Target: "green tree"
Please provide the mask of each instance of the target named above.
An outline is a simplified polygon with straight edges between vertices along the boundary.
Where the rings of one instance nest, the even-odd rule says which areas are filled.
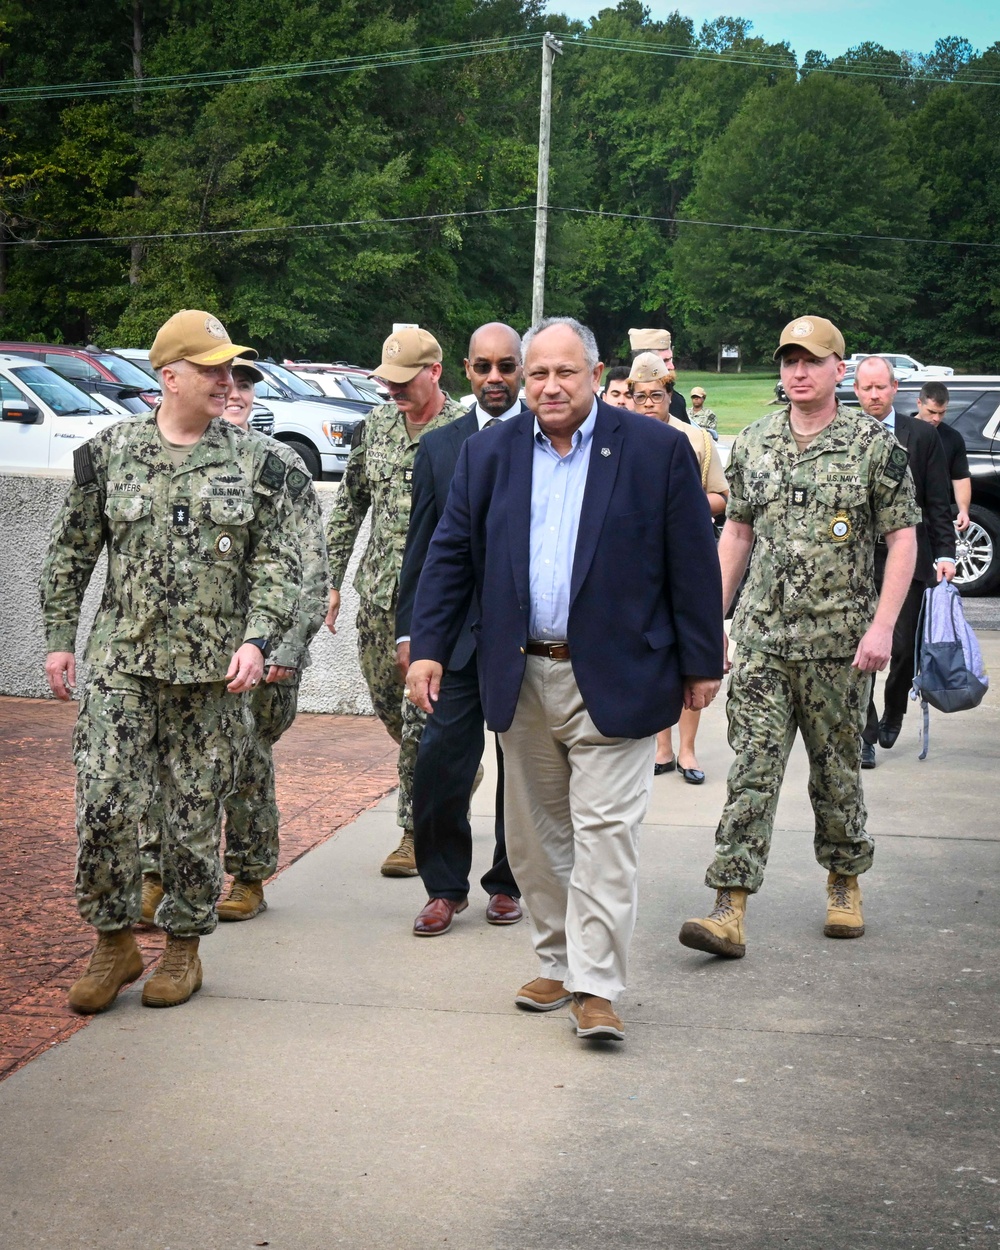
[[[720,341],[740,343],[748,356],[764,358],[784,323],[807,309],[835,320],[849,338],[889,335],[912,301],[916,280],[906,263],[907,247],[890,238],[918,233],[926,224],[926,208],[909,155],[906,132],[870,85],[812,73],[799,82],[785,80],[751,92],[724,134],[708,149],[699,165],[697,185],[685,204],[683,216],[693,223],[681,229],[674,251],[674,274],[688,332],[695,344],[712,353]]]

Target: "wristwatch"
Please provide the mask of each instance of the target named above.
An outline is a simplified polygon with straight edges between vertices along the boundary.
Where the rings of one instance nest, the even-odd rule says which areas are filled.
[[[269,639],[260,637],[250,638],[244,640],[244,644],[248,643],[257,647],[261,652],[263,658],[267,658],[271,650],[271,645]]]

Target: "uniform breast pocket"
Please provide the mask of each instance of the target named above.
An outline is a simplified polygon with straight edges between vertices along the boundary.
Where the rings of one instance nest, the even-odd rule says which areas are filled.
[[[756,509],[764,510],[778,502],[782,493],[782,484],[779,479],[765,478],[752,478],[744,482],[743,493],[746,502]]]
[[[199,552],[201,558],[210,561],[227,562],[242,558],[246,553],[249,542],[249,526],[254,514],[252,499],[242,496],[210,497],[203,501],[200,531]]]
[[[141,554],[148,550],[151,526],[152,498],[148,495],[139,493],[117,494],[108,495],[105,506],[105,511],[114,544],[119,550],[131,554]]]
[[[825,483],[817,485],[815,489],[817,506],[815,510],[816,536],[819,540],[837,543],[850,543],[856,541],[859,535],[866,531],[869,514],[869,501],[864,485],[849,483]]]

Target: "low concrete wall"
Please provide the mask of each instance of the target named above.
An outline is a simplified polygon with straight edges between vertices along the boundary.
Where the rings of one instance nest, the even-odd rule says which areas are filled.
[[[0,470],[0,694],[28,697],[50,697],[44,674],[45,648],[38,589],[40,574],[54,519],[66,493],[69,473]],[[349,568],[336,637],[323,626],[311,648],[313,663],[304,675],[299,705],[302,711],[371,715],[373,708],[358,664],[355,619],[358,603],[352,584],[357,555]],[[102,556],[85,597],[77,643],[78,662],[82,656],[103,588],[106,562]],[[330,512],[337,489],[337,484],[316,484],[325,517]],[[367,540],[367,525],[357,546],[360,552]]]

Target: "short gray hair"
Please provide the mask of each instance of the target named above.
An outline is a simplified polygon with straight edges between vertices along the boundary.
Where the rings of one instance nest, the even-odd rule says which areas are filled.
[[[555,326],[566,326],[575,334],[582,343],[587,367],[591,370],[595,369],[600,360],[600,354],[595,336],[590,329],[572,317],[548,317],[531,327],[522,338],[522,365],[526,360],[530,346],[535,336],[544,331]]]
[[[868,362],[875,361],[879,362],[884,365],[888,373],[888,378],[890,383],[896,381],[896,377],[893,365],[886,357],[876,354],[872,354],[858,361],[855,370],[855,378],[862,365]]]

